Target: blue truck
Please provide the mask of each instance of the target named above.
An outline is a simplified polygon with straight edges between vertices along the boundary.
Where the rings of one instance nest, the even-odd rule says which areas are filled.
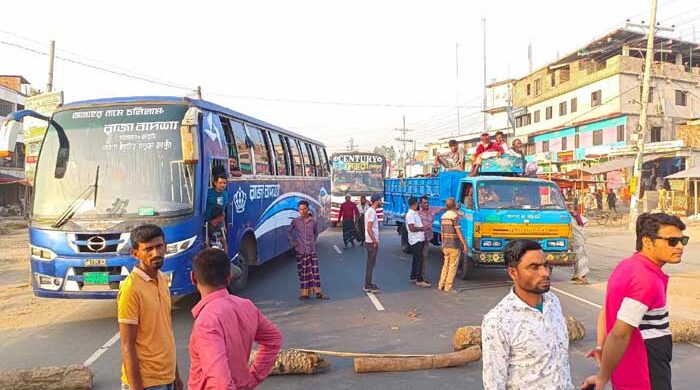
[[[489,268],[505,267],[503,249],[509,240],[524,238],[535,240],[541,244],[549,264],[555,266],[570,266],[575,258],[572,249],[573,235],[571,225],[571,217],[566,208],[565,200],[556,184],[551,181],[511,174],[484,173],[470,178],[466,172],[446,171],[436,176],[385,180],[384,210],[386,223],[394,222],[401,237],[402,251],[408,252],[408,242],[405,221],[409,198],[427,195],[432,210],[443,208],[448,197],[455,197],[461,217],[461,229],[469,250],[461,255],[458,274],[463,280],[472,277],[476,267]],[[432,244],[440,246],[440,212],[434,219]]]

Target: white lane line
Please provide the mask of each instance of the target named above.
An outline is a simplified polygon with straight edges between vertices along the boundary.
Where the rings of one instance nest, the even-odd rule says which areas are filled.
[[[103,354],[119,339],[120,335],[118,331],[114,336],[92,354],[83,364],[85,366],[89,366],[92,364]]]
[[[380,311],[385,311],[385,309],[381,303],[377,298],[374,293],[370,292],[366,292],[367,295],[374,305],[377,310]]]
[[[336,245],[334,243],[333,247],[338,254],[342,254],[342,252],[340,248]]]
[[[572,294],[554,287],[550,287],[550,289],[580,301],[595,307],[599,309],[603,307],[602,306],[585,299]]]

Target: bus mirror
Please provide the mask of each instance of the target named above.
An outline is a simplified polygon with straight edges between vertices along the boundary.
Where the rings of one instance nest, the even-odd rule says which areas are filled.
[[[51,118],[43,115],[35,111],[26,109],[14,112],[9,115],[9,119],[19,122],[23,120],[26,117],[31,117],[45,121],[52,125],[56,131],[59,142],[59,146],[54,175],[55,178],[59,179],[63,178],[66,172],[67,163],[69,159],[70,145],[66,134],[63,128]]]
[[[184,117],[182,122],[180,135],[181,139],[182,156],[184,164],[197,164],[199,155],[198,150],[197,125],[198,111],[195,107],[189,108]]]

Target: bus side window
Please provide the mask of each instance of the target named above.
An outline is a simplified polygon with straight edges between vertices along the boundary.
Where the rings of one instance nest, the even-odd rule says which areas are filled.
[[[220,116],[220,121],[222,125],[224,132],[227,146],[229,161],[229,166],[230,176],[240,176],[240,171],[238,161],[238,154],[231,124],[228,118]]]
[[[307,173],[309,173],[308,176],[317,176],[317,168],[316,159],[313,153],[313,151],[310,144],[304,142],[302,147],[308,156],[309,163],[307,167]]]
[[[282,136],[277,133],[269,132],[275,156],[277,171],[277,175],[290,175],[289,169],[288,167],[286,150],[282,141]]]
[[[471,183],[466,183],[463,185],[462,192],[462,204],[468,209],[474,209],[474,202],[473,187]]]
[[[315,145],[311,147],[313,147],[316,153],[317,159],[318,168],[319,176],[324,177],[328,176],[328,172],[325,169],[325,165],[323,159],[322,151],[320,147],[321,146]]]
[[[305,149],[304,144],[304,143],[298,140],[295,140],[295,141],[299,147],[299,149],[301,152],[303,162],[304,166],[304,172],[303,176],[312,176],[311,165],[310,158],[309,160],[308,150]]]
[[[290,153],[293,163],[293,174],[296,176],[303,176],[302,159],[299,153],[298,147],[296,143],[296,140],[285,137]]]
[[[319,157],[316,146],[311,144],[307,144],[308,148],[310,151],[310,155],[311,155],[314,162],[315,171],[315,176],[322,177],[324,176],[320,157]]]
[[[246,134],[245,129],[242,123],[232,120],[230,123],[232,128],[237,151],[238,163],[237,169],[243,174],[252,174],[253,172],[251,153],[246,140]]]
[[[213,183],[216,176],[221,175],[221,174],[226,175],[226,160],[224,159],[216,158],[211,160],[210,165],[210,178],[209,187],[213,187]]]
[[[255,160],[255,174],[262,175],[270,175],[271,173],[269,154],[267,145],[263,137],[263,135],[260,129],[254,126],[246,125],[249,134],[253,143],[254,156]]]
[[[325,148],[320,148],[322,152],[323,161],[323,165],[326,172],[326,176],[330,176],[331,170],[328,157],[326,152]]]

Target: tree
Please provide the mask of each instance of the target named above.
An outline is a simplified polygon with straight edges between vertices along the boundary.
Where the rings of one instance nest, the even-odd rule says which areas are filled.
[[[374,148],[373,153],[381,154],[382,155],[387,159],[391,161],[395,161],[396,153],[396,152],[393,146],[388,147],[383,145],[382,146],[378,146]]]

